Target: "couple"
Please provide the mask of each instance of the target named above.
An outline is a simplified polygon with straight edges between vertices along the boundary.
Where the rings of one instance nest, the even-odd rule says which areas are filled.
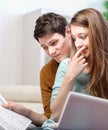
[[[61,26],[61,29],[59,28],[53,30],[52,32],[50,28],[51,33],[42,35],[38,35],[38,40],[40,44],[48,55],[52,57],[55,61],[53,62],[56,62],[53,79],[55,78],[55,80],[54,84],[52,84],[52,88],[50,87],[50,91],[49,98],[42,95],[43,101],[43,103],[45,103],[51,99],[50,107],[51,111],[51,117],[49,113],[49,115],[41,115],[45,118],[36,118],[36,113],[32,116],[33,112],[32,111],[25,108],[25,113],[27,114],[20,113],[28,117],[34,120],[32,120],[34,124],[38,125],[39,125],[36,121],[37,119],[37,122],[41,121],[40,126],[41,124],[43,126],[41,128],[45,130],[51,130],[50,125],[55,122],[58,122],[61,112],[68,94],[70,91],[74,91],[79,93],[88,94],[99,97],[104,98],[108,98],[108,80],[107,76],[108,70],[108,35],[108,25],[106,20],[103,16],[98,10],[92,8],[88,8],[79,11],[75,13],[70,22],[69,25],[65,25],[65,31]],[[16,110],[12,102],[7,104],[3,107],[12,107],[16,112]],[[47,76],[42,75],[46,77],[48,76],[46,71],[44,71],[44,67],[42,72],[44,72]],[[47,79],[48,84],[50,85],[50,81],[51,75],[48,81]],[[58,21],[55,21],[56,25],[58,25]],[[64,35],[58,32],[63,32],[64,30]],[[45,25],[48,22],[44,21],[43,21]],[[50,22],[52,21],[50,16],[49,20]],[[37,25],[41,20],[41,18],[39,22],[37,19]],[[46,90],[46,87],[41,89]],[[54,70],[50,69],[47,70],[53,71]],[[47,107],[45,107],[46,112],[47,111]],[[60,63],[58,68],[58,66],[57,61],[59,64]],[[40,84],[42,84],[46,81],[44,81]],[[39,119],[43,119],[44,120],[39,120]],[[55,73],[56,73],[56,77],[55,77]],[[51,96],[51,92],[52,90],[52,94]],[[53,27],[55,28],[54,24]],[[58,18],[60,17],[59,15]],[[36,30],[36,25],[35,28]],[[35,30],[34,33],[35,35]],[[66,58],[69,57],[71,58]]]

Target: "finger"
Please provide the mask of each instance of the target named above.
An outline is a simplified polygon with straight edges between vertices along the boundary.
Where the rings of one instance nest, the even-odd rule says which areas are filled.
[[[77,58],[80,60],[82,60],[86,58],[82,55],[81,55]]]
[[[10,109],[11,108],[12,109],[13,108],[15,104],[11,101],[9,101],[5,104],[3,104],[3,107]]]
[[[81,53],[85,48],[85,46],[82,47],[78,50],[77,51],[75,54],[75,57],[79,57],[81,54]]]
[[[87,61],[86,60],[84,57],[81,61],[82,65],[83,64]]]
[[[84,68],[88,66],[88,62],[86,62],[83,64]]]

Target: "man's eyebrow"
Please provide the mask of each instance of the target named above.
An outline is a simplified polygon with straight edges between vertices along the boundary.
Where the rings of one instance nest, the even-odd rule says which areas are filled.
[[[54,42],[58,41],[58,39],[54,39],[48,42],[50,43],[48,44],[52,44]]]
[[[54,39],[50,41],[49,40],[48,45],[49,45],[58,40],[56,39]],[[41,44],[40,45],[41,47],[45,47],[47,45]]]

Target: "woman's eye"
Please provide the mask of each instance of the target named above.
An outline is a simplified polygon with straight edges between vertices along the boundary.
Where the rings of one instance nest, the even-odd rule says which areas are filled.
[[[85,38],[86,40],[87,35],[82,36],[80,38],[84,40]]]
[[[82,35],[81,39],[85,39],[84,35],[83,37]]]

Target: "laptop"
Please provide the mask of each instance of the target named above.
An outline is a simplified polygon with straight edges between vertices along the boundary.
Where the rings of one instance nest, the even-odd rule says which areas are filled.
[[[55,124],[51,126],[53,129],[60,130],[107,130],[108,128],[108,100],[92,96],[87,95],[74,92],[69,92],[68,96],[66,100],[65,104],[60,117],[58,123]]]

